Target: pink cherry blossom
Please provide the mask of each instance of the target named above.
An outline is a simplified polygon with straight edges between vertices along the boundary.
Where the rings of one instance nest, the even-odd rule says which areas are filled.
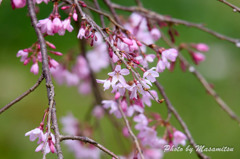
[[[21,60],[19,61],[23,62],[27,59],[28,55],[28,52],[22,51],[24,50],[19,50],[17,54],[17,57],[21,57]]]
[[[59,66],[59,64],[56,60],[52,59],[50,59],[49,62],[50,67],[54,67],[55,68]]]
[[[145,149],[143,153],[143,154],[145,158],[146,159],[161,159],[163,156],[163,151],[160,149],[150,148],[152,149]]]
[[[133,98],[137,99],[137,94],[138,92],[143,95],[145,94],[145,92],[143,88],[144,87],[148,89],[151,87],[148,85],[152,85],[151,82],[145,79],[144,78],[141,82],[141,83],[138,81],[131,86],[125,87],[130,91],[131,91],[130,99],[135,99]]]
[[[61,32],[58,32],[62,29],[63,25],[62,27],[62,21],[57,17],[55,17],[52,22],[53,28],[53,33],[59,33],[59,35],[62,35]]]
[[[172,48],[170,49],[168,49],[162,52],[162,58],[164,59],[165,58],[173,62],[176,61],[176,57],[178,56],[178,51],[176,49]]]
[[[209,51],[209,49],[208,45],[207,45],[203,43],[199,43],[195,45],[195,47],[198,51],[205,52]]]
[[[77,135],[78,133],[78,120],[71,114],[73,113],[68,113],[67,116],[65,116],[61,118],[61,122],[63,126],[63,132],[69,135]]]
[[[156,71],[159,72],[163,72],[164,71],[166,67],[163,61],[161,60],[159,60],[157,64]]]
[[[92,112],[92,115],[96,117],[97,119],[101,119],[104,115],[104,111],[102,107],[98,105],[96,106],[95,106]]]
[[[59,65],[59,66],[55,68],[51,67],[50,70],[51,73],[54,78],[57,82],[57,83],[61,85],[62,84],[65,82],[66,78],[65,79],[66,71],[67,71],[63,66]]]
[[[155,28],[153,28],[150,33],[153,38],[155,41],[159,39],[161,36],[161,31],[160,33],[159,29]]]
[[[111,72],[107,74],[112,77],[112,84],[115,85],[118,81],[122,83],[123,84],[127,83],[126,82],[123,76],[123,75],[127,75],[129,74],[129,70],[124,68],[125,69],[121,69],[121,66],[119,65],[117,65],[114,71],[115,72]]]
[[[85,39],[85,29],[81,27],[79,30],[77,37],[77,38],[82,39],[84,37]]]
[[[190,55],[192,55],[192,58],[196,65],[197,64],[198,66],[199,63],[205,60],[205,55],[201,53],[197,52],[194,52]]]
[[[103,68],[107,68],[109,65],[109,58],[107,52],[107,48],[106,44],[102,43],[102,44],[95,45],[97,44],[95,42],[94,49],[92,50],[87,52],[87,57],[89,64],[91,68],[94,72],[98,72],[102,70]]]
[[[18,8],[23,8],[26,4],[26,0],[11,0],[11,4],[13,9]]]
[[[123,136],[127,137],[131,136],[130,135],[126,126],[125,127],[124,126],[122,130]]]
[[[47,4],[50,0],[36,0],[36,3],[39,4],[43,2]]]
[[[153,70],[157,68],[154,67],[150,69],[145,72],[144,71],[143,78],[147,78],[149,81],[154,82],[156,81],[156,77],[159,77],[159,74],[155,71]]]
[[[55,153],[56,152],[54,144],[55,144],[55,137],[51,132],[50,135],[52,137],[48,138],[48,140],[45,148],[45,152],[48,153],[50,152]],[[45,139],[47,138],[47,133],[44,134],[45,138],[42,142],[35,150],[37,152],[42,151],[44,146]]]
[[[101,83],[105,85],[102,86],[104,87],[104,91],[110,88],[111,84],[111,83],[110,79],[105,80],[101,80],[97,79],[97,81],[96,79],[97,83]]]
[[[54,26],[50,18],[45,18],[47,19],[39,20],[38,24],[37,22],[37,27],[40,28],[41,32],[44,33],[48,34],[49,35],[53,35],[53,32]]]
[[[151,105],[151,100],[154,100],[152,96],[148,93],[146,93],[143,97],[142,95],[142,99],[141,99],[143,103],[147,105],[147,106],[151,106],[152,104]],[[157,92],[154,90],[150,90],[150,91],[154,96],[155,97],[157,98],[158,96]]]
[[[106,109],[110,108],[110,109],[109,113],[112,114],[114,114],[117,118],[121,118],[121,114],[119,110],[118,111],[118,107],[116,101],[110,100],[103,100],[102,103],[104,108]]]
[[[184,146],[186,143],[187,138],[186,135],[181,132],[177,130],[175,132],[174,130],[173,137],[173,143],[176,147],[177,146],[180,144]]]
[[[132,119],[138,124],[135,125],[135,129],[140,130],[144,128],[148,125],[148,121],[146,116],[144,114],[140,114],[136,116]]]
[[[67,85],[70,86],[76,86],[79,82],[79,77],[75,74],[68,71],[65,71],[65,76]]]
[[[37,62],[33,64],[30,70],[30,72],[34,73],[33,74],[37,75],[39,71],[39,67]]]
[[[91,85],[90,79],[85,79],[87,80],[82,81],[78,87],[78,90],[80,94],[86,95],[90,93],[91,93],[92,88]]]
[[[70,31],[68,32],[72,32],[73,28],[71,24],[70,25],[71,20],[70,22],[70,17],[68,18],[66,18],[62,23],[64,29]]]
[[[73,72],[78,75],[78,76],[80,79],[84,79],[88,77],[90,72],[87,61],[86,60],[83,56],[82,57],[81,55],[77,57],[77,60],[75,66],[73,68]]]
[[[156,130],[153,129],[146,126],[144,128],[143,126],[140,130],[139,135],[138,133],[138,138],[140,139],[142,144],[145,145],[147,145],[152,146],[157,140],[158,139]]]
[[[122,96],[124,96],[126,88],[131,86],[127,85],[129,84],[116,83],[118,84],[112,85],[113,91],[112,89],[112,93],[118,93]]]
[[[25,136],[29,136],[30,141],[35,141],[38,137],[40,141],[41,140],[42,141],[44,137],[43,138],[43,133],[42,129],[38,128],[36,128],[26,133]]]

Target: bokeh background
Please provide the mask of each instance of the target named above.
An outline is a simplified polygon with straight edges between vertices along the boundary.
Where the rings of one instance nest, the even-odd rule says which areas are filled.
[[[159,81],[164,85],[167,94],[174,105],[188,126],[196,142],[207,147],[219,147],[226,146],[234,148],[234,152],[207,152],[206,154],[213,158],[222,159],[226,158],[237,159],[240,155],[240,126],[234,121],[222,110],[221,110],[212,97],[207,94],[205,90],[195,77],[189,72],[182,73],[178,66],[173,73],[166,71],[160,75]],[[16,56],[18,50],[26,48],[36,41],[36,36],[34,30],[31,26],[29,17],[26,17],[27,13],[27,8],[12,10],[9,1],[3,0],[0,10],[0,106],[2,107],[32,86],[39,77],[30,73],[30,65],[24,66]],[[196,67],[206,78],[209,82],[214,84],[216,90],[219,94],[239,116],[240,114],[240,71],[239,67],[240,55],[240,48],[229,42],[220,40],[208,34],[198,30],[181,26],[177,26],[180,36],[176,42],[202,42],[206,43],[210,46],[210,50],[206,55],[206,61]],[[44,110],[47,106],[47,98],[44,82],[42,85],[27,97],[2,114],[0,117],[0,158],[5,159],[16,158],[20,159],[35,158],[41,158],[43,154],[34,152],[36,146],[36,142],[30,142],[28,138],[23,136],[26,132],[38,126],[41,120]],[[232,11],[232,9],[216,1],[202,0],[201,1],[177,0],[160,1],[154,0],[143,0],[144,6],[151,10],[174,17],[196,22],[204,23],[207,27],[231,37],[240,38],[240,14]],[[55,85],[56,92],[57,114],[59,118],[71,111],[80,121],[84,122],[85,115],[94,100],[93,96],[83,96],[78,93],[77,88],[64,86]],[[104,135],[99,135],[100,129],[96,131],[95,139],[102,142],[108,148],[117,153],[121,153],[125,152],[118,140],[123,140],[125,149],[128,149],[129,143],[124,138],[116,136],[117,130],[105,118],[100,121],[101,133]],[[76,36],[77,33],[75,29],[72,33],[67,33],[62,37],[56,36],[47,38],[56,45],[58,51],[65,53],[72,49],[78,52],[78,46]],[[181,159],[190,158],[194,159],[197,158],[196,153],[182,152],[165,153],[164,159],[169,159],[176,158]],[[50,14],[52,6],[50,5],[40,4],[39,20],[45,18]],[[166,112],[164,105],[160,106],[155,104],[148,110],[162,113],[164,117]],[[62,143],[64,156],[69,159],[74,158],[73,154],[68,151],[66,147]],[[125,5],[134,5],[134,1],[124,0],[115,0],[115,2]],[[98,74],[98,77],[104,79],[109,70],[105,69],[102,73]],[[181,130],[180,126],[176,120],[172,119],[171,123]],[[100,1],[101,7],[107,11],[107,7]],[[232,0],[231,2],[240,6],[239,2]],[[53,155],[49,155],[50,158],[57,158]],[[96,123],[92,119],[90,125]],[[124,13],[123,16],[128,16],[128,13]],[[159,45],[164,45],[161,41]],[[106,156],[102,158],[110,158]]]

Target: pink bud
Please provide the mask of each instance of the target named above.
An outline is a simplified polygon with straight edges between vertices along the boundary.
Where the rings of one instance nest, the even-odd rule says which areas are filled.
[[[198,53],[195,52],[191,54],[192,56],[192,58],[196,65],[197,64],[198,66],[199,63],[205,60],[205,55],[201,53],[196,52]]]
[[[50,67],[52,67],[56,68],[59,64],[56,60],[52,59],[49,60]]]
[[[47,41],[46,43],[50,48],[55,49],[56,49],[55,45]]]
[[[120,94],[118,91],[115,95],[115,100],[119,99],[121,95]]]
[[[30,70],[30,72],[31,72],[36,75],[38,74],[39,68],[38,63],[37,62],[33,64]]]
[[[127,38],[122,38],[122,41],[128,45],[133,45],[133,43],[131,39]]]
[[[209,48],[206,44],[202,43],[198,43],[200,44],[196,44],[195,47],[198,51],[205,52],[209,51]]]
[[[11,4],[13,9],[18,8],[23,8],[26,4],[26,0],[11,0]]]
[[[77,12],[76,14],[76,10],[73,14],[73,17],[74,21],[77,21],[78,17]]]
[[[52,140],[49,141],[50,151],[53,153],[55,153],[55,147]]]
[[[136,42],[138,46],[142,46],[142,43],[140,41],[136,40]]]
[[[32,59],[28,58],[26,60],[25,58],[24,65],[27,65],[30,61]]]
[[[70,8],[70,6],[64,6],[60,8],[63,10],[65,10]]]
[[[61,52],[53,51],[49,51],[52,53],[58,56],[62,56],[63,54]]]

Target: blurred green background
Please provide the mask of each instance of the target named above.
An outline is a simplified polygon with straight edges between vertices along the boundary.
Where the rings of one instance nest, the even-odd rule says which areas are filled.
[[[173,73],[166,71],[160,75],[159,81],[164,85],[167,94],[174,105],[188,126],[196,142],[207,147],[219,147],[226,146],[234,148],[234,152],[207,152],[206,154],[213,158],[222,159],[226,158],[237,159],[240,155],[240,126],[228,116],[225,112],[221,110],[212,97],[207,94],[205,90],[195,77],[190,72],[182,73],[178,66]],[[29,17],[26,17],[27,13],[27,8],[12,10],[9,1],[3,0],[0,9],[0,72],[1,76],[0,81],[0,106],[2,107],[32,86],[39,77],[30,73],[30,65],[24,66],[16,56],[18,50],[26,48],[36,41],[36,36],[34,30],[31,26]],[[188,28],[181,26],[177,26],[180,36],[176,42],[202,42],[206,43],[210,46],[210,50],[206,55],[206,61],[196,67],[206,78],[209,82],[214,84],[216,90],[219,94],[240,117],[240,71],[239,67],[240,55],[240,49],[228,42],[220,40],[208,34],[193,28]],[[20,159],[33,158],[41,158],[43,154],[34,152],[36,146],[36,142],[30,142],[28,138],[23,136],[26,132],[38,126],[41,120],[44,110],[47,106],[47,99],[45,85],[43,82],[41,86],[27,97],[2,114],[0,118],[0,158],[5,159],[16,158]],[[202,0],[170,0],[166,1],[148,0],[143,0],[144,6],[147,8],[160,13],[187,20],[207,24],[207,27],[231,37],[240,38],[240,14],[232,12],[232,9],[216,1]],[[83,122],[84,116],[94,99],[90,96],[83,96],[78,93],[77,88],[70,88],[66,86],[61,86],[55,85],[56,92],[57,114],[59,118],[71,112]],[[95,139],[101,142],[108,148],[117,153],[123,153],[122,146],[118,141],[123,139],[126,149],[130,144],[122,138],[118,138],[116,129],[112,127],[108,120],[104,118],[100,123],[102,135],[97,135],[100,130],[97,130]],[[74,33],[68,33],[63,37],[56,36],[46,38],[56,45],[58,51],[65,53],[72,48],[77,51],[76,29]],[[164,159],[174,159],[197,158],[195,153],[190,154],[187,152],[172,152],[165,154]],[[39,20],[45,18],[51,13],[51,5],[40,4]],[[155,104],[148,110],[162,113],[166,113],[165,107]],[[74,157],[62,143],[64,156],[69,159]],[[115,0],[115,2],[125,5],[134,5],[134,1],[120,0]],[[102,79],[106,77],[107,69],[97,76]],[[177,121],[173,119],[171,121],[176,128],[181,129]],[[102,8],[108,10],[101,0],[100,4]],[[232,0],[233,3],[240,6],[240,3]],[[56,155],[49,155],[49,158],[56,158]],[[95,123],[92,119],[90,124]],[[127,16],[128,12],[123,14]]]

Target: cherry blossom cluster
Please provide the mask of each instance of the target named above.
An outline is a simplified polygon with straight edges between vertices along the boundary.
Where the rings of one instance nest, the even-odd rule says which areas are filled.
[[[31,72],[36,75],[38,74],[39,70],[39,62],[42,62],[42,57],[39,43],[37,42],[30,47],[22,50],[18,50],[17,57],[21,57],[20,61],[23,62],[24,65],[26,65],[32,61],[33,64],[32,65],[30,71]],[[60,64],[58,62],[49,56],[48,55],[49,64],[49,68],[58,68],[56,67]],[[49,53],[59,56],[62,56],[62,53],[56,51],[50,50],[49,51]],[[55,45],[47,41],[46,42],[46,43],[49,48],[50,49],[56,49]]]
[[[44,149],[44,144],[45,146],[45,151],[46,153],[53,152],[51,153],[56,153],[56,150],[54,145],[55,143],[55,136],[50,132],[49,134],[48,131],[51,131],[46,129],[45,134],[44,132],[44,121],[48,111],[46,111],[43,118],[42,123],[41,121],[40,126],[26,133],[25,136],[29,136],[30,141],[35,141],[37,138],[38,140],[37,144],[39,144],[37,148],[35,150],[36,152],[43,151]]]
[[[71,66],[66,65],[70,61],[66,61],[61,64],[56,68],[51,68],[51,72],[53,76],[58,83],[58,84],[62,84],[66,83],[69,86],[77,86],[80,94],[89,94],[91,91],[91,83],[90,71],[97,72],[98,72],[105,68],[109,66],[109,60],[107,52],[107,47],[105,43],[103,41],[99,33],[96,33],[95,38],[96,36],[98,40],[94,43],[92,50],[87,51],[86,56],[86,57],[79,55],[76,59],[75,64]]]
[[[93,159],[99,159],[101,155],[101,151],[97,148],[96,147],[91,145],[87,145],[84,143],[80,141],[70,140],[63,142],[68,146],[69,150],[73,152],[76,158],[80,159],[84,158]],[[90,129],[86,127],[84,128],[82,124],[80,130],[80,124],[76,118],[74,118],[72,114],[68,114],[67,116],[63,117],[62,117],[61,121],[63,125],[63,132],[68,135],[79,136],[91,136],[92,133],[91,129]]]
[[[26,6],[26,0],[11,0],[11,4],[13,9],[18,8],[22,8]],[[34,0],[34,3],[39,4],[43,2],[46,4],[51,0]]]
[[[120,107],[125,115],[135,123],[135,128],[138,132],[138,138],[145,158],[154,159],[162,158],[164,145],[177,146],[186,144],[186,135],[176,129],[168,122],[162,119],[159,114],[153,114],[150,118],[145,110],[146,106],[151,107],[153,101],[161,102],[156,91],[151,89],[153,83],[157,81],[158,75],[167,69],[172,70],[179,54],[177,49],[173,48],[163,48],[154,44],[161,38],[161,27],[169,25],[159,21],[158,26],[150,22],[148,19],[137,13],[132,13],[127,21],[123,22],[123,28],[116,27],[112,29],[104,28],[102,30],[106,36],[103,38],[94,25],[90,24],[85,17],[81,20],[77,36],[78,39],[83,40],[90,44],[91,49],[85,52],[82,52],[73,58],[66,58],[60,63],[48,56],[50,72],[59,85],[64,84],[77,87],[81,94],[89,94],[92,89],[92,73],[97,73],[111,64],[113,70],[108,73],[106,79],[101,80],[97,78],[96,83],[103,84],[104,91],[110,90],[114,97],[108,100],[102,100],[102,105],[96,105],[92,111],[92,115],[99,119],[103,118],[105,110],[112,114],[118,118],[122,118],[122,114],[119,108]],[[37,26],[44,36],[64,35],[66,30],[71,33],[74,29],[70,22],[79,20],[75,5],[64,4],[60,9],[65,11],[68,15],[66,19],[61,20],[58,1],[53,1],[53,10],[47,18],[38,21]],[[31,141],[38,139],[38,146],[35,151],[41,151],[46,144],[46,152],[55,152],[55,140],[54,135],[47,132],[51,130],[44,131],[45,112],[44,118],[39,127],[28,132],[24,135],[29,136]],[[39,71],[39,67],[38,63],[42,61],[42,57],[39,43],[35,42],[31,47],[21,50],[17,53],[17,57],[21,57],[21,61],[25,65],[32,61],[33,63],[30,71],[37,75]],[[99,149],[91,145],[86,145],[82,142],[78,141],[66,141],[67,146],[75,154],[76,158],[86,158],[99,159],[101,154]],[[69,135],[91,136],[93,132],[90,129],[82,127],[71,113],[61,120],[63,125],[63,132]],[[207,52],[209,49],[206,44],[200,43],[198,44],[182,44],[178,50],[186,49],[192,57],[193,61],[197,64],[205,60],[205,55],[199,52]],[[12,8],[23,8],[26,4],[26,0],[11,0]],[[176,30],[170,27],[168,32],[173,42],[178,34]],[[166,127],[165,132],[162,136],[158,135],[157,128],[160,126]],[[129,155],[120,158],[138,158],[139,153],[133,152]],[[49,49],[57,49],[52,43],[45,41]],[[124,127],[122,132],[124,136],[129,137],[128,129]],[[36,5],[43,2],[47,4],[50,0],[35,0]],[[51,50],[47,51],[58,56],[62,56],[62,53]],[[82,7],[87,7],[84,2],[78,1]],[[149,48],[154,51],[149,52]],[[108,43],[105,41],[107,36]],[[68,57],[73,55],[65,55]]]

